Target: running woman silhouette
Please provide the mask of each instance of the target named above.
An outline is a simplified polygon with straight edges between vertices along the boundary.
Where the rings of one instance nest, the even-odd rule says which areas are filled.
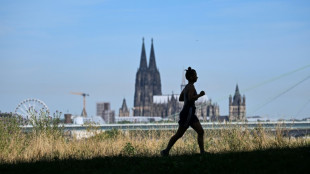
[[[197,80],[198,79],[196,71],[190,67],[187,68],[185,76],[188,81],[188,83],[185,87],[181,93],[179,97],[179,101],[184,101],[183,109],[180,113],[179,118],[180,116],[179,122],[179,126],[177,131],[175,135],[172,136],[167,146],[167,148],[161,151],[161,155],[164,156],[168,156],[170,150],[177,140],[182,137],[185,132],[189,127],[190,126],[197,132],[198,136],[198,142],[201,154],[205,154],[204,147],[204,131],[199,121],[199,120],[195,114],[196,107],[195,106],[195,101],[200,97],[206,94],[205,93],[204,91],[201,91],[200,94],[197,94],[194,84]]]

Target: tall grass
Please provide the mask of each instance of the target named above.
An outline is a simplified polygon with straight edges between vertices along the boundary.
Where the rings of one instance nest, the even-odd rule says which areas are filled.
[[[96,157],[113,156],[117,156],[121,155],[128,156],[158,156],[160,151],[165,148],[170,138],[177,130],[169,131],[146,130],[126,131],[114,130],[102,132],[98,132],[95,126],[90,125],[87,131],[96,134],[90,138],[80,139],[67,136],[62,127],[58,126],[59,120],[50,118],[42,112],[41,119],[36,118],[33,124],[33,132],[24,133],[19,126],[19,122],[15,117],[5,118],[0,120],[0,163],[6,163],[27,162],[43,160],[68,159],[68,158],[83,159],[88,159]],[[245,126],[237,126],[228,124],[227,128],[218,130],[205,130],[205,147],[206,151],[213,153],[248,151],[262,149],[306,146],[310,145],[310,140],[305,138],[289,138],[283,136],[284,128],[279,127],[275,133],[260,126],[254,129],[250,129]],[[174,155],[198,153],[199,149],[197,142],[197,134],[190,128],[181,139],[179,139],[172,149],[170,154]]]

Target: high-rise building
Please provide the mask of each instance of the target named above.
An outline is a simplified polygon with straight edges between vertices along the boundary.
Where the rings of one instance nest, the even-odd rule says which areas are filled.
[[[96,103],[96,114],[97,116],[101,116],[104,109],[104,106],[105,102],[100,102]]]
[[[241,95],[239,91],[238,85],[236,85],[235,93],[233,99],[231,95],[229,97],[229,121],[245,121],[246,117],[246,101],[245,96],[244,94],[242,98]]]
[[[101,116],[105,122],[106,123],[114,123],[115,121],[115,111],[113,110],[111,110],[110,103],[108,102],[98,102],[97,105],[97,109],[96,107],[97,112],[97,116]]]

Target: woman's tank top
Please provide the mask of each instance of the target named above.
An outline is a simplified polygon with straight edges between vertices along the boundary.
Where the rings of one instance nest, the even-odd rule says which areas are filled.
[[[195,100],[189,101],[188,96],[190,86],[191,87],[193,87],[194,89],[194,95],[197,95],[196,89],[195,88],[194,85],[190,84],[187,84],[184,89],[184,106],[195,106]]]

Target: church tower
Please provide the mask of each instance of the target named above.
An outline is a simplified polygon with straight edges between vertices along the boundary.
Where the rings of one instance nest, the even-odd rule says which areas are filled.
[[[140,62],[140,66],[136,74],[135,92],[134,101],[134,111],[133,115],[136,116],[151,116],[151,108],[153,101],[153,96],[156,95],[160,95],[162,94],[161,89],[161,83],[159,71],[157,68],[156,64],[154,48],[153,43],[153,38],[152,40],[150,58],[149,62],[149,66],[147,66],[147,61],[144,43],[144,37],[143,39],[142,48]]]
[[[119,110],[119,116],[122,117],[128,117],[130,115],[130,111],[128,109],[125,98],[124,97],[123,102],[121,108]]]
[[[140,116],[144,115],[145,98],[146,96],[145,89],[147,85],[148,87],[148,77],[147,60],[146,55],[144,41],[144,37],[142,40],[142,49],[140,59],[140,65],[136,74],[135,90],[134,103],[134,116]]]
[[[153,95],[162,95],[161,86],[161,82],[159,70],[157,69],[155,57],[155,53],[153,43],[153,38],[151,41],[151,47],[150,58],[148,70],[150,75],[150,85],[151,83],[153,93],[152,96],[153,98]]]
[[[233,99],[231,95],[230,94],[229,101],[229,120],[232,121],[245,121],[246,117],[246,103],[245,96],[241,97],[241,95],[239,91],[238,85],[236,85],[235,93]]]

